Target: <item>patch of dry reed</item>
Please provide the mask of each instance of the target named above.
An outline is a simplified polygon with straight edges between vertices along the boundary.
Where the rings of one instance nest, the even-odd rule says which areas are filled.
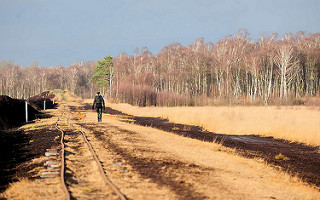
[[[278,138],[285,139],[294,142],[307,143],[305,144],[316,146],[320,145],[320,107],[306,107],[298,106],[284,107],[274,106],[266,107],[262,106],[240,107],[242,106],[234,107],[141,107],[131,106],[127,104],[112,104],[108,103],[108,106],[126,113],[141,116],[146,116],[167,118],[172,122],[200,126],[209,131],[218,133],[229,134],[246,135],[253,134],[265,136],[271,136]]]

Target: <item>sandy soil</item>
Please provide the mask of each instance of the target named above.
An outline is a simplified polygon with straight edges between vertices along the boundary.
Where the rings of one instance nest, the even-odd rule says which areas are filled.
[[[121,115],[103,113],[103,123],[98,123],[96,113],[88,109],[88,105],[79,103],[70,102],[48,112],[56,117],[40,120],[35,123],[45,124],[45,126],[36,127],[35,130],[45,130],[57,120],[56,116],[61,116],[63,112],[68,114],[61,121],[63,129],[67,132],[66,136],[67,160],[67,181],[68,187],[75,199],[87,199],[91,197],[101,198],[109,196],[108,191],[102,191],[103,185],[94,171],[95,166],[79,134],[79,129],[85,132],[100,160],[108,177],[128,199],[320,199],[319,189],[311,186],[297,178],[267,164],[265,160],[256,157],[250,158],[243,157],[237,150],[219,144],[181,136],[175,133],[159,130],[151,127],[134,124],[134,119]],[[52,191],[56,192],[57,200],[63,196],[60,183],[56,179],[48,180],[37,180],[37,174],[29,175],[28,182],[23,184],[18,178],[3,192],[0,197],[19,199],[21,193],[42,193],[36,199],[51,199]],[[39,190],[44,181],[51,181],[46,190]],[[34,162],[41,157],[39,153],[28,161]],[[85,113],[86,117],[79,119],[79,113]],[[38,134],[34,134],[30,139],[40,137]],[[38,188],[33,187],[38,184]]]

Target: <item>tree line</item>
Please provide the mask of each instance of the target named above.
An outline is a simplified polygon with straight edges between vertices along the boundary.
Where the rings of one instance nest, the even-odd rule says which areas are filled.
[[[9,60],[9,61],[0,61],[0,95],[7,95],[13,98],[25,99],[38,94],[46,90],[61,89],[70,91],[85,98],[91,98],[95,91],[95,85],[90,80],[93,75],[93,71],[92,69],[97,63],[93,61],[76,63],[66,67],[61,66],[51,67],[39,67],[36,62],[26,68],[15,64]]]
[[[242,104],[281,104],[298,103],[297,99],[304,96],[315,96],[320,94],[320,33],[310,34],[301,31],[295,34],[285,34],[278,39],[277,34],[262,37],[255,41],[248,38],[248,34],[244,29],[233,35],[227,36],[215,43],[205,42],[203,38],[198,39],[188,46],[184,46],[179,43],[173,43],[163,48],[156,56],[145,48],[135,52],[134,55],[121,54],[115,58],[110,79],[111,96],[120,101],[142,106],[151,105],[168,105],[166,106],[225,104],[233,103]]]
[[[157,105],[176,106],[209,105],[244,104],[286,104],[299,103],[298,98],[303,97],[319,96],[320,88],[320,33],[309,33],[301,31],[294,34],[289,33],[281,36],[275,34],[262,36],[259,40],[253,40],[248,37],[248,33],[244,30],[240,30],[235,34],[224,37],[216,42],[205,42],[203,38],[195,40],[192,44],[185,46],[179,43],[173,43],[163,48],[158,54],[154,55],[146,48],[137,49],[132,56],[124,52],[113,58],[107,56],[101,61],[74,64],[68,67],[40,67],[36,65],[24,68],[9,61],[1,61],[0,66],[0,94],[4,94],[18,98],[25,98],[50,89],[67,89],[84,98],[91,98],[99,88],[106,95],[109,100],[143,106]]]

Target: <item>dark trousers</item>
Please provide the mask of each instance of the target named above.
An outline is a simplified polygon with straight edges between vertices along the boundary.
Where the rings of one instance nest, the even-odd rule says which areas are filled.
[[[98,117],[98,122],[102,122],[102,108],[98,107],[100,108],[96,108],[97,113]]]

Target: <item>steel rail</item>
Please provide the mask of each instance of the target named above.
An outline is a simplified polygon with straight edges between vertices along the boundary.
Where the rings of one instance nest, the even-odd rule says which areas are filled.
[[[65,175],[65,152],[64,137],[65,135],[63,131],[58,127],[59,117],[56,123],[56,127],[61,133],[61,142],[60,140],[61,148],[61,169],[60,178],[62,184],[62,188],[65,194],[66,200],[70,200],[71,196],[69,191],[68,190],[65,182],[65,178],[64,173]]]
[[[99,168],[100,173],[102,176],[107,185],[109,185],[118,196],[121,200],[127,200],[127,199],[119,190],[109,179],[106,175],[104,170],[96,154],[93,149],[92,145],[91,144],[88,140],[85,134],[81,129],[80,131],[82,134],[83,138],[87,144],[97,164]]]
[[[81,133],[85,142],[86,142],[98,166],[100,173],[104,180],[106,184],[110,186],[114,192],[119,198],[121,200],[127,200],[127,199],[119,190],[109,179],[106,175],[104,170],[99,159],[98,158],[91,144],[88,140],[85,134],[82,130],[79,130]],[[58,123],[60,119],[58,116],[58,119],[56,123],[56,127],[61,133],[61,142],[60,140],[61,146],[61,156],[62,154],[61,163],[61,180],[63,189],[67,200],[70,200],[71,196],[70,193],[67,188],[65,181],[65,176],[64,178],[65,170],[65,151],[64,146],[65,148],[64,141],[64,135],[65,137],[64,131],[63,131],[58,127]],[[74,124],[69,123],[73,129],[75,129],[73,125]],[[61,115],[61,117],[64,113],[64,112]]]

